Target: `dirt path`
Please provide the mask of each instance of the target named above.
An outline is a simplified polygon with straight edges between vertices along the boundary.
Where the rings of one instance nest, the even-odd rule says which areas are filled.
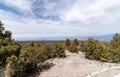
[[[107,71],[106,72],[105,68],[109,68],[115,66],[116,66],[116,64],[108,63],[104,63],[97,61],[89,60],[85,59],[83,54],[81,53],[77,54],[68,52],[67,50],[66,53],[67,57],[65,58],[59,58],[51,59],[45,62],[53,63],[55,65],[49,69],[49,70],[41,72],[41,74],[37,77],[112,77],[114,75],[118,74],[120,71],[119,69],[119,71],[116,69],[114,69],[114,71],[110,70],[111,71]],[[108,72],[113,72],[115,71],[115,73],[114,73],[110,76],[103,76],[108,74],[108,75],[112,74]],[[101,70],[105,70],[105,71],[101,71]],[[97,72],[99,73],[96,73]]]

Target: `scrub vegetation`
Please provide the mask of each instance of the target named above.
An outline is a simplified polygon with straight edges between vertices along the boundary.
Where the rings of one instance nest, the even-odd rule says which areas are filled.
[[[12,37],[12,33],[4,28],[2,22],[0,22],[0,66],[6,67],[5,68],[5,77],[27,77],[28,75],[33,73],[37,71],[38,65],[43,63],[47,60],[51,58],[59,57],[60,58],[64,58],[66,57],[65,50],[68,50],[73,53],[83,52],[85,53],[85,57],[92,60],[96,60],[106,62],[110,62],[119,63],[120,61],[120,34],[118,34],[118,33],[114,35],[111,41],[107,42],[103,42],[96,40],[92,38],[87,39],[89,40],[83,41],[78,41],[77,39],[70,41],[72,40],[66,39],[66,41],[64,42],[46,44],[48,43],[41,44],[40,42],[31,42],[23,44],[20,44],[15,41]]]

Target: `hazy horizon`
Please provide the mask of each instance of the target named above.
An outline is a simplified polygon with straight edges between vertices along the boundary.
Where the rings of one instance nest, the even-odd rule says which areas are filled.
[[[115,34],[107,34],[109,35],[104,35],[90,36],[61,36],[57,37],[59,36],[53,37],[36,37],[38,38],[34,37],[29,37],[29,40],[28,37],[24,38],[26,37],[21,38],[23,37],[14,39],[17,41],[65,41],[66,39],[75,40],[73,39],[84,40],[88,40],[86,39],[91,38],[101,41],[110,41],[114,35]]]

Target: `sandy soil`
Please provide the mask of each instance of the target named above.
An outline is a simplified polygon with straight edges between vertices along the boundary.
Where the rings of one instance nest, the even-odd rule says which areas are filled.
[[[83,53],[81,53],[81,52],[77,54],[75,53],[71,53],[67,51],[66,52],[67,57],[65,58],[59,58],[51,59],[45,62],[53,63],[55,65],[49,69],[49,70],[41,72],[41,74],[36,77],[118,77],[117,74],[120,73],[120,65],[111,63],[104,63],[97,61],[85,59]]]

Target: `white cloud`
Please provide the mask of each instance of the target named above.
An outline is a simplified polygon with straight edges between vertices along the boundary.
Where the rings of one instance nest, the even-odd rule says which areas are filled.
[[[12,20],[16,19],[20,20],[18,18],[20,17],[18,16],[14,13],[9,11],[1,10],[0,8],[0,19],[5,20]]]
[[[52,16],[60,16],[65,13],[65,12],[68,8],[69,10],[71,6],[72,7],[71,5],[76,1],[73,0],[34,0],[33,5],[33,7],[36,7],[32,9],[34,10],[34,14],[35,13],[38,15],[42,15],[43,17]]]
[[[40,4],[41,3],[39,3],[35,5],[34,2],[39,0],[4,0],[3,2],[8,6],[15,7],[25,12],[31,12],[31,9],[34,16],[35,12],[43,16],[47,16],[56,15],[61,19],[58,21],[42,19],[43,18],[35,19],[32,15],[26,16],[20,16],[10,11],[2,10],[0,8],[0,19],[5,23],[5,27],[13,32],[13,36],[16,38],[19,38],[28,37],[29,40],[29,37],[45,37],[64,36],[78,36],[95,35],[112,34],[110,33],[120,32],[120,25],[119,21],[120,15],[120,1],[118,0],[99,0],[101,1],[95,0],[89,0],[91,1],[85,0],[60,0],[52,2],[49,0],[43,0],[45,3],[43,7],[45,8],[42,11]],[[37,8],[39,9],[36,11],[32,11]],[[1,0],[0,2],[2,2]]]
[[[11,7],[16,8],[23,11],[30,11],[31,9],[31,0],[1,0],[0,2],[6,4],[6,5]]]
[[[116,11],[114,15],[114,12],[113,14],[111,9],[111,12],[106,12],[106,9],[109,9],[114,7],[116,8],[115,6],[119,7],[116,9],[117,11],[120,10],[120,1],[118,0],[113,0],[115,1],[111,0],[99,0],[101,1],[95,0],[91,3],[86,0],[86,1],[77,0],[73,7],[64,14],[63,13],[63,18],[61,18],[65,21],[80,21],[86,23],[91,23],[91,20],[93,24],[94,23],[97,21],[97,23],[103,23],[104,21],[101,21],[104,19],[105,21],[106,22],[112,23],[110,22],[113,21],[109,19],[112,18],[110,19],[114,18],[115,20],[115,17]],[[94,22],[92,19],[92,18],[95,20]],[[117,20],[117,17],[116,18]]]

